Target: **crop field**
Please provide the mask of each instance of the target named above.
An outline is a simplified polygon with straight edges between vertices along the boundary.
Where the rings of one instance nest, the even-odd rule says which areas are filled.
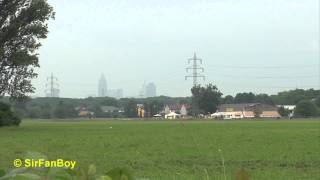
[[[315,180],[320,179],[320,120],[270,120],[224,121],[160,121],[116,120],[71,121],[24,120],[20,127],[10,127],[0,128],[0,169],[13,169],[12,163],[14,159],[23,157],[26,152],[37,152],[45,154],[49,159],[63,158],[77,161],[77,167],[86,167],[92,164],[96,166],[98,173],[102,174],[115,167],[122,167],[131,169],[137,179],[189,180],[216,179],[236,179],[237,172],[242,169],[248,173],[251,179],[260,180],[296,180]]]

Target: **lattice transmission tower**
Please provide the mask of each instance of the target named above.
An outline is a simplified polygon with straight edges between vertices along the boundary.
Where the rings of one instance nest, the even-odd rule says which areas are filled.
[[[202,74],[200,73],[204,73],[204,69],[205,68],[201,67],[202,63],[202,59],[198,58],[195,52],[193,58],[189,58],[188,61],[188,62],[190,65],[192,61],[192,65],[186,68],[186,72],[189,73],[191,70],[192,72],[193,73],[186,76],[185,75],[185,80],[187,80],[189,78],[193,78],[193,86],[199,85],[198,84],[198,78],[203,78],[203,80],[205,80],[205,76]],[[199,62],[200,64],[197,63]],[[202,72],[197,72],[200,71]]]
[[[45,90],[46,97],[59,97],[60,90],[59,89],[58,78],[53,75],[53,74],[52,72],[50,77],[47,77],[46,89]]]

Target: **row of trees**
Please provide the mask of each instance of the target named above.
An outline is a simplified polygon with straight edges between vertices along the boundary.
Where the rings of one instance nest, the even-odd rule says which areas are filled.
[[[279,92],[279,93],[275,95],[261,94],[255,94],[251,92],[247,93],[239,93],[234,96],[228,95],[223,98],[222,99],[222,103],[228,104],[233,103],[263,103],[273,105],[277,104],[280,105],[297,105],[300,101],[305,100],[314,100],[320,97],[320,90],[308,89],[309,90],[300,89],[296,89],[294,90]]]
[[[78,117],[79,112],[79,108],[84,107],[90,112],[94,112],[94,116],[100,118],[114,118],[127,117],[132,118],[137,117],[137,104],[143,104],[147,113],[146,116],[152,116],[156,114],[163,109],[166,104],[191,104],[191,97],[181,98],[174,98],[163,96],[158,97],[146,98],[123,98],[118,100],[113,98],[107,97],[99,97],[95,98],[91,97],[83,99],[59,98],[40,98],[30,99],[23,101],[12,101],[8,98],[2,98],[2,101],[8,104],[11,104],[12,108],[17,115],[22,118],[35,118],[39,119],[60,118],[71,118]],[[103,112],[101,108],[103,106],[112,106],[118,108],[124,112],[117,112],[119,111],[111,112]]]
[[[258,103],[271,104],[271,105],[275,104],[273,99],[272,96],[270,96],[266,94],[255,94],[251,92],[247,93],[239,93],[234,97],[230,95],[225,96],[227,97],[222,98],[222,103],[226,104],[241,103]]]
[[[302,100],[297,103],[294,113],[296,117],[313,117],[320,116],[320,104],[316,102],[319,101],[320,98],[317,98],[317,100]]]
[[[192,97],[173,98],[164,96],[149,98],[124,98],[118,100],[110,97],[96,98],[91,97],[83,99],[57,98],[37,98],[24,101],[10,101],[8,97],[1,100],[11,104],[15,114],[19,117],[24,118],[36,118],[40,119],[59,118],[73,118],[78,117],[79,111],[79,107],[84,107],[95,114],[95,117],[102,118],[116,118],[125,117],[132,118],[137,117],[137,104],[144,104],[146,115],[150,117],[160,112],[166,104],[189,104],[193,108],[189,109],[189,115],[206,114],[216,112],[218,105],[225,103],[256,103],[277,104],[274,102],[280,102],[280,104],[288,104],[293,100],[284,98],[285,97],[293,97],[298,102],[291,105],[297,105],[295,113],[297,116],[306,117],[319,115],[320,99],[320,94],[318,90],[296,90],[281,92],[277,95],[270,96],[266,94],[239,93],[234,96],[229,96],[222,97],[222,94],[215,85],[210,84],[204,87],[198,86],[192,88]],[[122,110],[124,112],[103,112],[101,108],[103,106],[113,106]],[[290,112],[280,107],[279,111],[282,116],[287,116]]]
[[[307,90],[299,89],[281,92],[276,95],[259,94],[255,94],[251,92],[247,93],[239,93],[234,96],[228,95],[221,98],[222,94],[215,85],[210,84],[205,87],[198,86],[192,87],[192,106],[193,114],[201,114],[211,113],[215,112],[217,108],[220,103],[226,104],[239,103],[260,103],[272,105],[296,105],[296,109],[294,111],[294,115],[297,117],[311,117],[320,116],[320,90],[316,90],[312,89]],[[278,112],[283,116],[287,116],[292,112],[281,107]]]
[[[229,96],[222,97],[222,94],[215,85],[210,84],[204,87],[200,86],[196,86],[192,88],[192,97],[173,98],[164,96],[149,98],[124,98],[118,100],[110,97],[96,98],[91,97],[83,99],[57,98],[41,98],[29,99],[25,101],[10,101],[9,98],[2,98],[2,101],[12,105],[12,108],[17,117],[26,118],[36,118],[40,119],[59,118],[73,118],[78,117],[79,111],[79,107],[86,107],[89,111],[94,112],[96,118],[118,118],[125,117],[132,118],[137,117],[137,104],[144,104],[146,115],[150,117],[160,112],[166,104],[189,104],[193,108],[189,109],[189,115],[206,114],[216,112],[218,105],[225,103],[256,103],[277,104],[274,102],[280,102],[280,104],[288,104],[293,100],[284,98],[285,97],[292,97],[297,101],[291,105],[297,105],[295,112],[296,116],[304,117],[317,116],[319,115],[320,99],[320,94],[318,90],[296,90],[281,92],[277,95],[270,96],[266,94],[239,93],[234,96]],[[124,112],[103,112],[101,108],[103,106],[113,106],[122,110]],[[287,116],[290,112],[280,107],[279,111],[282,116]],[[4,108],[2,111],[6,110],[11,112],[10,108]]]

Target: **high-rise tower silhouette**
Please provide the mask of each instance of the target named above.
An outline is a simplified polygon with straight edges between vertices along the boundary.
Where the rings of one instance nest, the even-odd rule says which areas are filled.
[[[98,88],[98,97],[103,97],[107,96],[107,84],[106,79],[104,75],[105,74],[102,74],[99,81]]]

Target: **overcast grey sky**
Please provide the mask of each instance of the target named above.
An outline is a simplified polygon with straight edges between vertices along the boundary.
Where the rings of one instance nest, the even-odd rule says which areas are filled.
[[[213,82],[225,95],[248,91],[273,94],[279,91],[294,88],[319,88],[319,0],[103,0],[49,0],[56,13],[56,19],[49,23],[50,32],[39,52],[41,69],[38,69],[39,76],[33,83],[37,89],[35,95],[44,96],[46,78],[52,71],[59,79],[61,92],[60,97],[84,97],[97,94],[98,81],[101,73],[105,74],[109,89],[123,88],[125,96],[136,96],[144,82],[153,82],[157,85],[158,95],[183,96],[189,96],[193,80],[185,81],[187,61],[196,52],[204,61],[205,74],[207,78],[202,84]]]

